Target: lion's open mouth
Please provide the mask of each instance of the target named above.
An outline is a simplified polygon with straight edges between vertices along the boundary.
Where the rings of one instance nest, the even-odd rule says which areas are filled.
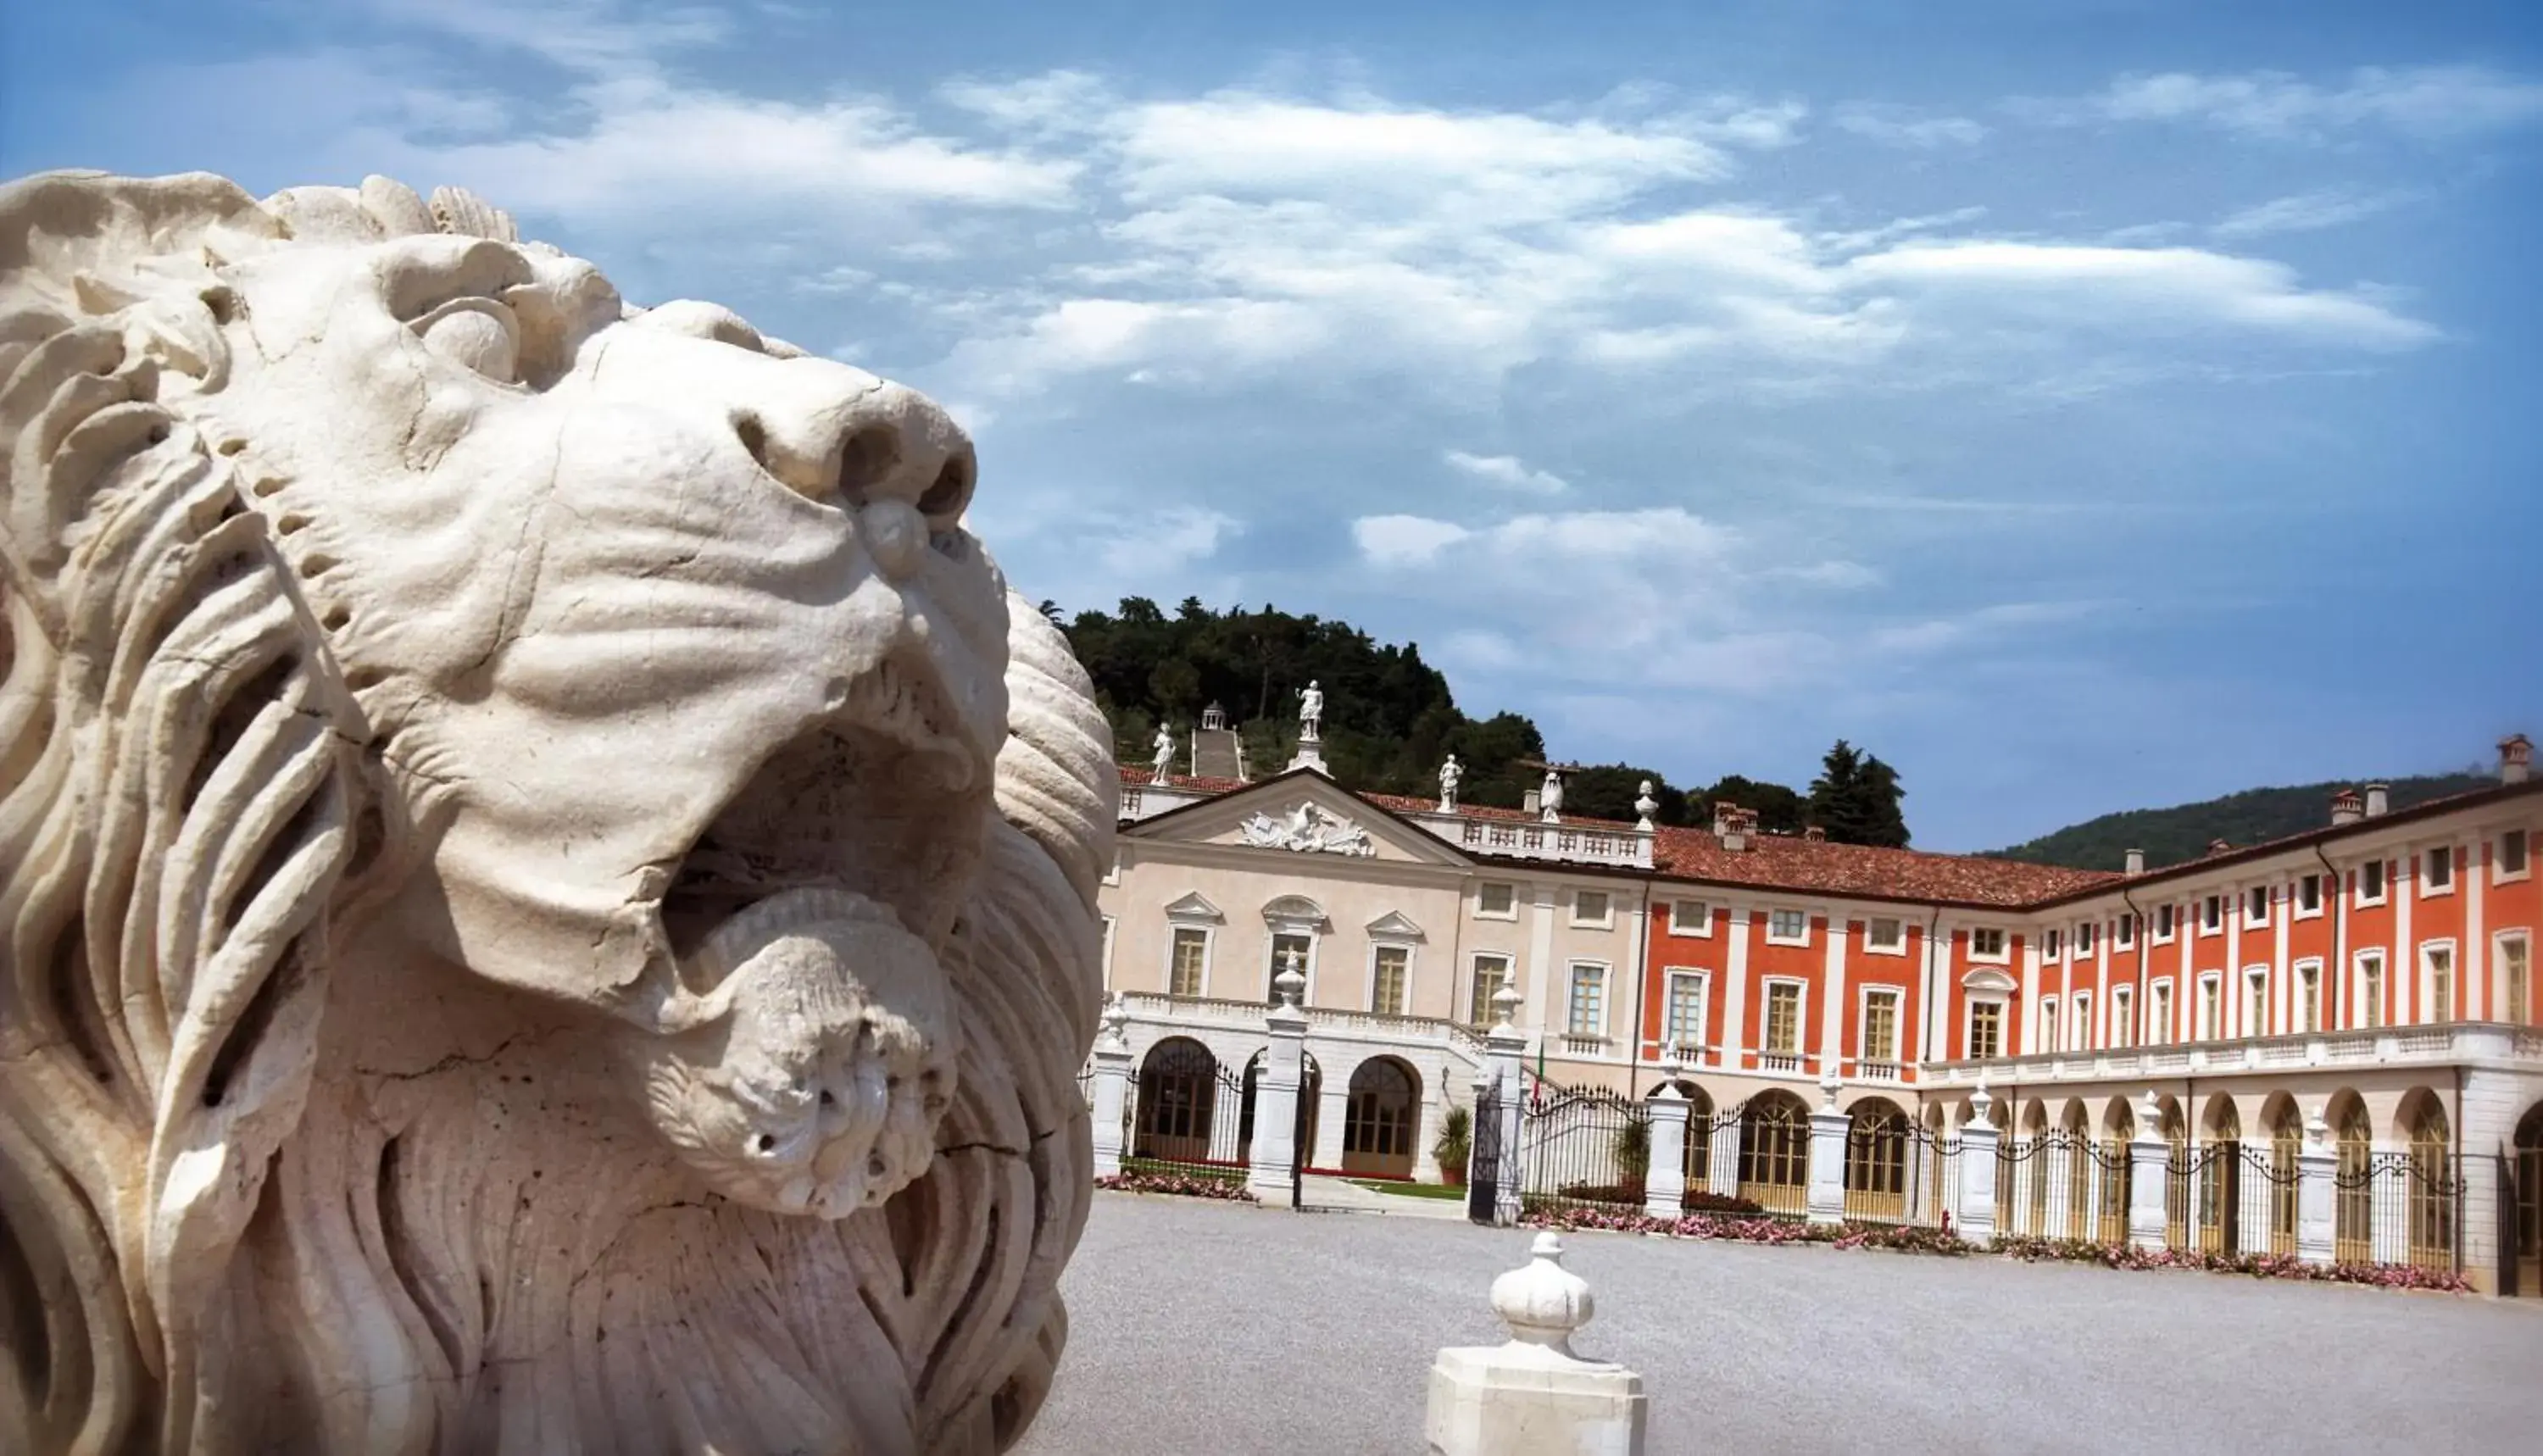
[[[978,826],[948,803],[983,789],[987,766],[976,758],[935,674],[924,665],[888,660],[852,683],[838,710],[773,753],[692,844],[661,902],[661,919],[686,980],[695,981],[691,953],[716,926],[749,905],[789,890],[819,886],[855,890],[892,906],[905,927],[926,938],[942,932],[964,868],[978,853]]]

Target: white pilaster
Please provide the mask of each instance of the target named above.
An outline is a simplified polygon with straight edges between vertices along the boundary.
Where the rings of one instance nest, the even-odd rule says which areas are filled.
[[[1686,1181],[1686,1135],[1690,1103],[1672,1084],[1678,1068],[1672,1056],[1661,1064],[1661,1085],[1646,1105],[1650,1119],[1650,1156],[1646,1179],[1646,1214],[1656,1218],[1676,1219],[1683,1210],[1683,1192]]]
[[[1812,1223],[1837,1223],[1844,1218],[1844,1174],[1850,1118],[1836,1107],[1839,1083],[1832,1070],[1821,1077],[1823,1105],[1811,1114],[1807,1200],[1807,1219]]]
[[[1287,1202],[1301,1150],[1295,1147],[1295,1121],[1303,1075],[1304,1039],[1310,1023],[1294,999],[1304,980],[1294,971],[1285,971],[1276,979],[1284,999],[1266,1014],[1269,1046],[1257,1081],[1248,1177],[1249,1190],[1268,1205]]]
[[[2128,1211],[2129,1245],[2139,1250],[2160,1250],[2167,1246],[2166,1198],[2170,1145],[2161,1135],[2161,1111],[2151,1093],[2147,1093],[2136,1111],[2136,1130],[2130,1145],[2130,1195]]]
[[[1108,1007],[1102,1032],[1093,1047],[1093,1096],[1091,1108],[1092,1175],[1099,1179],[1118,1176],[1124,1151],[1124,1122],[1132,1054],[1121,1030],[1122,1019],[1117,1007]]]
[[[1725,976],[1727,980],[1721,1066],[1734,1072],[1741,1067],[1748,976],[1750,910],[1743,906],[1732,906],[1718,913],[1724,932],[1729,938]]]
[[[2298,1155],[2296,1251],[2301,1262],[2325,1265],[2335,1260],[2335,1178],[2338,1159],[2329,1141],[2330,1130],[2318,1111],[2307,1123],[2305,1142]]]
[[[1982,1078],[1971,1099],[1972,1118],[1960,1131],[1962,1168],[1961,1208],[1954,1212],[1960,1238],[1982,1246],[1992,1244],[1996,1236],[1996,1180],[1999,1175],[1998,1154],[2000,1134],[1988,1117],[1992,1099]]]

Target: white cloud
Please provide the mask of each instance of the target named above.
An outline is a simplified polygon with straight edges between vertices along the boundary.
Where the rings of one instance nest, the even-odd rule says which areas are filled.
[[[1832,118],[1838,128],[1883,145],[1914,150],[1930,150],[1974,144],[1984,139],[1989,130],[1976,120],[1965,116],[1929,115],[1912,108],[1872,103],[1854,103],[1838,108]]]
[[[1122,528],[1108,538],[1101,551],[1106,567],[1117,576],[1145,580],[1168,575],[1214,556],[1226,540],[1243,533],[1245,523],[1220,511],[1196,506],[1174,506],[1133,521],[1116,522]]]
[[[1373,566],[1386,567],[1426,564],[1435,559],[1443,549],[1468,538],[1469,530],[1454,523],[1406,514],[1392,514],[1357,518],[1352,523],[1352,537],[1363,558]]]
[[[1472,478],[1501,489],[1525,494],[1549,496],[1560,495],[1569,490],[1569,483],[1560,477],[1540,469],[1532,469],[1512,455],[1483,456],[1452,449],[1443,452],[1444,463]]]
[[[2345,84],[2319,85],[2280,71],[2257,71],[2233,75],[2204,75],[2181,72],[2123,76],[2079,108],[2062,109],[2073,118],[2197,122],[2254,135],[2296,138],[2343,128],[2378,126],[2425,138],[2457,136],[2532,123],[2543,118],[2543,83],[2475,64],[2390,68],[2364,67],[2351,72]]]
[[[2371,217],[2389,210],[2405,199],[2398,193],[2370,194],[2329,190],[2277,197],[2237,211],[2215,224],[2210,231],[2219,238],[2240,239],[2289,232],[2327,229]]]

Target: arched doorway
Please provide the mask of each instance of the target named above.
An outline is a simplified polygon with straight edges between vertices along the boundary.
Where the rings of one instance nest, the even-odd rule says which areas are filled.
[[[1741,1117],[1738,1195],[1773,1213],[1802,1214],[1808,1209],[1810,1124],[1807,1107],[1794,1095],[1775,1089],[1750,1100]]]
[[[2517,1294],[2526,1297],[2543,1297],[2543,1103],[2539,1103],[2522,1116],[2514,1132],[2512,1168],[2515,1190],[2513,1224]]]
[[[2302,1122],[2293,1099],[2279,1092],[2264,1107],[2263,1119],[2269,1135],[2268,1210],[2267,1233],[2269,1252],[2274,1255],[2293,1255],[2296,1251],[2296,1232],[2300,1178],[2300,1157],[2303,1139]]]
[[[2450,1123],[2440,1099],[2425,1089],[2417,1089],[2404,1100],[2401,1121],[2409,1142],[2406,1193],[2407,1260],[2423,1268],[2449,1269],[2454,1267],[2456,1193]]]
[[[1303,1164],[1312,1152],[1321,1086],[1321,1072],[1313,1053],[1302,1052],[1302,1069],[1298,1115],[1303,1118],[1291,1156]],[[1258,1090],[1269,1048],[1256,1052],[1245,1067],[1242,1082],[1239,1139],[1249,1165],[1256,1114]]]
[[[2218,1094],[2210,1099],[2202,1123],[2199,1148],[2192,1160],[2197,1247],[2205,1253],[2233,1253],[2239,1250],[2241,1126],[2238,1109],[2229,1095]]]
[[[1219,1107],[1222,1081],[1216,1058],[1201,1042],[1178,1035],[1160,1040],[1147,1052],[1140,1069],[1133,1157],[1183,1163],[1242,1162],[1245,1144],[1235,1134],[1236,1109]]]
[[[2373,1191],[2371,1187],[2372,1123],[2361,1099],[2352,1091],[2344,1091],[2334,1097],[2326,1118],[2335,1134],[2334,1223],[2335,1261],[2344,1264],[2373,1263],[2372,1230]]]
[[[1908,1127],[1906,1115],[1889,1101],[1876,1097],[1858,1102],[1850,1111],[1844,1175],[1846,1217],[1877,1221],[1896,1221],[1904,1217],[1907,1181]]]
[[[2089,1115],[2081,1100],[2070,1100],[2061,1113],[2060,1130],[2065,1168],[2062,1179],[2065,1217],[2063,1228],[2051,1231],[2074,1241],[2090,1240],[2094,1234],[2093,1177],[2096,1166]]]
[[[1411,1067],[1395,1057],[1381,1056],[1363,1061],[1351,1074],[1346,1106],[1343,1158],[1345,1172],[1409,1179],[1413,1168],[1420,1108],[1420,1079]]]
[[[2105,1116],[2103,1138],[2092,1169],[2098,1189],[2095,1236],[2098,1243],[2121,1248],[2129,1243],[2129,1211],[2131,1204],[2134,1165],[2130,1146],[2136,1134],[2136,1116],[2124,1098],[2113,1098]]]

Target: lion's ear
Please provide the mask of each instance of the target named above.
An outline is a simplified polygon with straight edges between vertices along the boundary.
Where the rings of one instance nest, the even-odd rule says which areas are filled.
[[[996,798],[1001,812],[1046,851],[1090,909],[1114,858],[1119,790],[1110,730],[1095,703],[1092,682],[1061,633],[1029,600],[1009,593],[1009,736],[996,762]]]
[[[183,281],[97,318],[80,312],[107,299],[92,291],[58,308],[25,268],[0,269],[0,317],[54,317],[60,327],[16,352],[0,385],[0,601],[8,616],[0,684],[0,1123],[11,1158],[42,1165],[0,1187],[0,1238],[20,1258],[80,1268],[81,1310],[47,1325],[52,1358],[84,1361],[122,1336],[169,1388],[171,1430],[183,1429],[197,1326],[255,1207],[270,1161],[301,1115],[325,1002],[324,913],[349,857],[360,722],[265,523],[241,498],[232,464],[163,402],[221,373],[220,335],[197,286]],[[148,224],[143,210],[109,188],[88,215],[100,234]],[[0,243],[16,261],[69,245],[17,232]],[[78,211],[57,194],[34,211],[60,223]],[[10,1188],[77,1189],[74,1196],[8,1196]],[[134,1399],[129,1385],[88,1399]]]

